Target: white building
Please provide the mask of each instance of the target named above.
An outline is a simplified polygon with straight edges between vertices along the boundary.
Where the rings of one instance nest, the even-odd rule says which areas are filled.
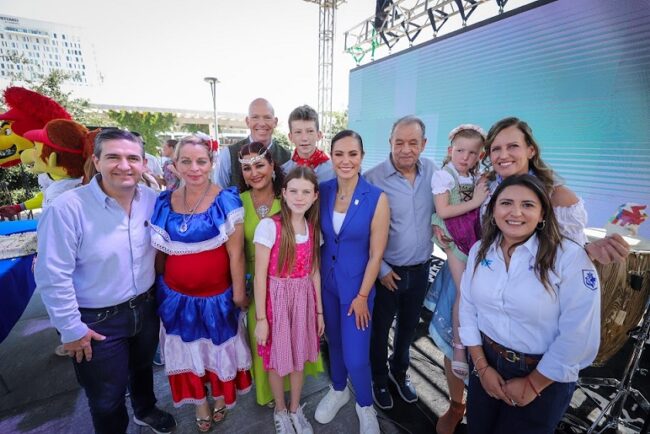
[[[91,86],[97,84],[98,77],[93,46],[83,34],[83,29],[67,25],[0,14],[0,79],[6,79],[10,76],[22,73],[28,79],[35,78],[35,75],[47,74],[53,70],[59,70],[63,72],[73,74],[69,84]],[[27,64],[17,63],[10,58],[11,53],[28,60]]]

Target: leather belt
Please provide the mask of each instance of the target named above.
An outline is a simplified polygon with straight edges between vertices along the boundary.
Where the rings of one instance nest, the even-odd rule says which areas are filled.
[[[486,335],[482,333],[481,334],[483,338],[483,342],[504,359],[511,363],[517,363],[522,359],[527,366],[537,365],[542,357],[541,355],[530,355],[520,352],[512,350],[496,342]]]

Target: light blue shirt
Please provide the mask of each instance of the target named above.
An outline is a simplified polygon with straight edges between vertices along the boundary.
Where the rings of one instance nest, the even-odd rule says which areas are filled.
[[[146,291],[153,285],[155,276],[154,266],[155,250],[151,245],[147,221],[151,217],[157,195],[153,190],[139,184],[132,203],[130,217],[115,200],[104,193],[97,181],[102,178],[98,174],[89,184],[61,194],[43,213],[38,223],[38,258],[35,268],[35,280],[53,325],[60,331],[63,344],[80,339],[87,333],[88,327],[81,321],[79,308],[98,308],[114,306]]]
[[[336,176],[333,168],[331,160],[329,160],[317,166],[314,170],[317,177],[319,183],[321,183],[332,179]],[[285,175],[289,173],[291,170],[297,166],[296,162],[290,159],[284,164],[280,167]]]
[[[516,351],[531,354],[544,354],[536,369],[550,380],[561,382],[572,382],[577,380],[580,369],[588,367],[597,355],[600,341],[600,285],[596,270],[583,248],[575,242],[565,239],[558,248],[554,269],[548,275],[553,294],[545,288],[534,269],[539,245],[538,235],[533,235],[523,244],[514,249],[507,269],[499,239],[488,249],[485,259],[475,268],[476,257],[481,244],[477,242],[469,252],[467,266],[462,278],[459,316],[460,322],[459,332],[462,343],[466,346],[482,345],[481,332],[500,344]]]
[[[380,277],[384,277],[392,270],[389,264],[396,266],[408,266],[420,264],[428,260],[432,254],[433,249],[431,219],[435,210],[430,185],[433,172],[439,169],[432,160],[425,158],[420,158],[417,163],[417,174],[413,185],[394,167],[391,157],[364,173],[364,177],[368,182],[381,189],[387,195],[390,209],[390,226],[387,246],[384,253],[380,271]]]

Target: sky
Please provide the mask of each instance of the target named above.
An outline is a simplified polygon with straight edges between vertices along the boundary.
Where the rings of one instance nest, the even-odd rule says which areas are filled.
[[[204,110],[212,110],[210,87],[202,78],[215,75],[221,82],[217,87],[217,111],[245,113],[250,101],[257,97],[266,97],[274,106],[282,122],[297,105],[307,104],[317,107],[318,75],[318,5],[304,0],[114,0],[109,2],[96,0],[0,0],[0,13],[82,27],[93,44],[97,67],[104,80],[96,89],[76,89],[74,94],[91,99],[91,103]],[[347,107],[349,70],[356,65],[351,56],[343,52],[343,33],[374,14],[375,0],[349,0],[337,9],[334,63],[333,110],[343,110]]]

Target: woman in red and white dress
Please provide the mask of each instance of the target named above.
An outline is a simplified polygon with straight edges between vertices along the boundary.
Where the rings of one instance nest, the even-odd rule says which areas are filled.
[[[176,166],[185,183],[184,187],[173,192],[165,191],[159,196],[151,221],[152,243],[160,252],[157,259],[159,314],[162,322],[160,346],[175,406],[191,403],[196,405],[196,422],[199,432],[207,432],[213,423],[225,419],[226,409],[235,405],[236,395],[247,392],[251,386],[251,357],[242,322],[241,309],[247,305],[244,283],[243,223],[244,211],[236,188],[221,189],[210,182],[212,155],[209,142],[195,136],[190,136],[180,141],[176,151]],[[215,403],[211,412],[207,396],[208,384]]]

